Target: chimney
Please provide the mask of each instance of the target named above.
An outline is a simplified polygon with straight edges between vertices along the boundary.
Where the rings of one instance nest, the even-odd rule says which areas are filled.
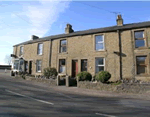
[[[65,29],[65,33],[68,34],[74,32],[73,28],[72,30],[72,25],[68,24],[67,24]]]
[[[38,36],[32,35],[31,38],[31,40],[35,40],[39,38]]]
[[[117,18],[116,22],[117,20],[117,26],[123,26],[123,20],[121,15],[118,15]]]

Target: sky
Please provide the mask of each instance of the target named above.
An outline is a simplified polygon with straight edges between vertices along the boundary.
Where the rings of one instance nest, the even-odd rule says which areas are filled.
[[[71,24],[74,31],[78,31],[90,29],[97,28],[112,26],[116,25],[116,20],[117,14],[121,14],[124,20],[124,24],[133,23],[139,22],[150,21],[150,13],[149,15],[150,7],[150,1],[143,2],[137,1],[139,2],[131,1],[118,1],[114,2],[110,1],[105,2],[103,1],[58,1],[52,1],[36,0],[32,1],[26,0],[22,1],[20,0],[9,1],[5,0],[5,1],[0,0],[0,65],[3,65],[7,64],[5,60],[5,56],[13,53],[13,45],[26,41],[30,40],[32,35],[36,35],[40,37],[43,37],[65,33],[65,28],[67,23]]]

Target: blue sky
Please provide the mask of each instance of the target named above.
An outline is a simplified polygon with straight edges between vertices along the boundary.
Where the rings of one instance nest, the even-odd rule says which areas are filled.
[[[150,1],[145,2],[125,1],[127,2],[119,1],[114,2],[110,1],[105,2],[99,1],[91,2],[93,1],[46,1],[40,0],[38,1],[16,1],[12,2],[8,1],[0,1],[0,57],[0,64],[6,64],[4,60],[6,55],[10,55],[13,51],[13,45],[17,44],[21,42],[30,40],[32,35],[36,35],[40,37],[43,37],[52,35],[61,34],[65,32],[66,23],[70,23],[73,27],[74,31],[78,31],[83,30],[104,27],[116,25],[116,14],[111,12],[120,12],[124,20],[124,24],[131,23],[147,21],[150,21],[150,13],[149,15],[150,7]]]

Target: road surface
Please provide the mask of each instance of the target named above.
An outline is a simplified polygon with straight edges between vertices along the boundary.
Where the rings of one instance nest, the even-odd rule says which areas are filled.
[[[47,88],[39,85],[35,85],[29,82],[28,83],[23,81],[17,81],[17,79],[10,78],[9,76],[4,74],[0,74],[0,117],[150,117],[150,101],[133,99],[112,98],[108,97],[98,97],[81,95],[65,93],[64,92],[52,90],[52,89],[47,87]]]

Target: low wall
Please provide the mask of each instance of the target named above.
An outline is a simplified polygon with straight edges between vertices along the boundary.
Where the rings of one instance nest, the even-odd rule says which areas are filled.
[[[139,93],[145,93],[150,92],[150,84],[146,84],[130,83],[123,83],[119,85],[108,84],[104,84],[100,82],[95,83],[88,81],[79,81],[77,85],[79,89],[80,88],[93,89],[97,90],[106,91],[111,91],[121,93],[136,93],[134,94]]]
[[[117,86],[113,85],[104,84],[100,82],[95,83],[88,81],[80,81],[77,83],[77,87],[80,88],[93,89],[99,90],[110,91],[115,91],[116,87]]]
[[[56,86],[57,84],[56,83],[56,79],[50,79],[38,78],[30,77],[26,76],[26,80],[34,81],[39,82],[46,83],[52,86]]]

